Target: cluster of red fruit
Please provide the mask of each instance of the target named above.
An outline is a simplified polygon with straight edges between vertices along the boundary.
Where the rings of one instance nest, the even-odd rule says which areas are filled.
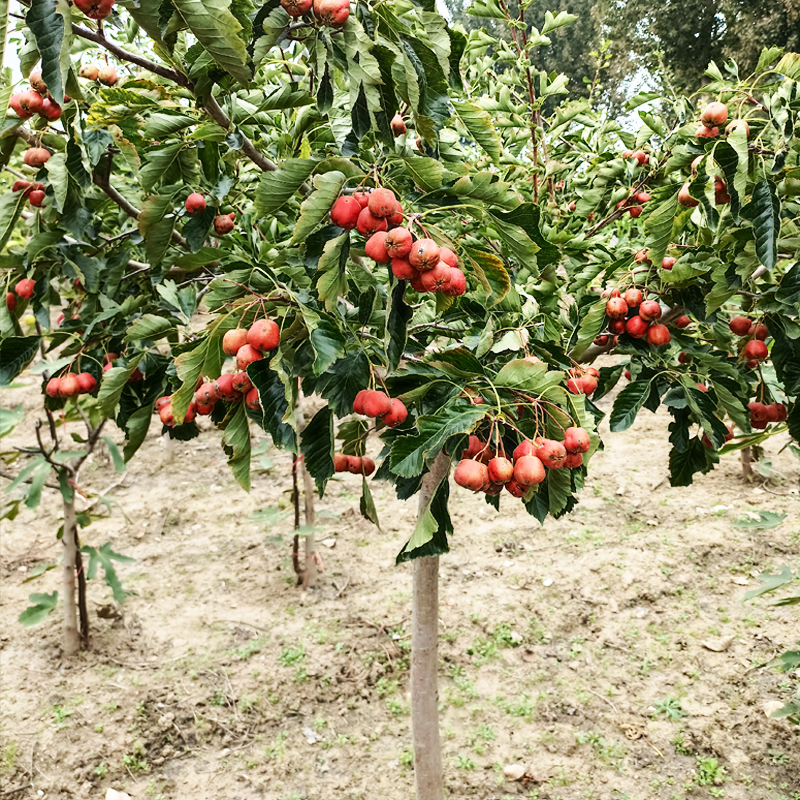
[[[353,403],[353,411],[358,414],[379,419],[389,427],[395,427],[403,423],[407,417],[407,409],[403,402],[396,398],[391,398],[383,392],[375,390],[362,390],[357,393]]]
[[[695,134],[696,138],[703,139],[709,139],[716,138],[719,134],[719,128],[728,121],[728,110],[725,104],[715,101],[706,105],[701,113],[701,124]],[[750,134],[749,124],[743,119],[733,119],[726,127],[725,134],[729,135],[738,128],[744,129],[747,138]]]
[[[73,0],[74,6],[84,14],[91,19],[98,20],[104,20],[109,16],[114,6],[115,0]]]
[[[482,491],[488,495],[499,495],[504,488],[515,497],[522,498],[531,487],[542,483],[546,477],[546,469],[577,468],[583,464],[583,454],[590,449],[590,438],[588,432],[579,427],[569,427],[564,432],[564,442],[538,437],[531,441],[526,439],[516,447],[510,460],[504,454],[498,455],[496,451],[475,435],[469,437],[468,446],[462,453],[462,457],[454,472],[454,479],[457,484],[474,492]]]
[[[634,338],[645,338],[650,346],[662,346],[670,343],[671,337],[669,329],[664,324],[651,324],[662,316],[662,310],[660,304],[654,300],[645,300],[642,290],[631,286],[622,295],[618,289],[612,290],[606,306],[606,314],[609,319],[608,328],[615,334],[626,333]]]
[[[229,233],[235,228],[235,211],[230,213],[217,215],[214,220],[213,224],[216,235],[221,236]],[[199,215],[206,211],[207,205],[204,196],[196,192],[192,192],[187,198],[185,202],[185,206],[187,213],[193,216]]]
[[[46,148],[40,147],[35,147],[27,149],[23,156],[23,162],[28,166],[38,169],[42,167],[51,158],[51,153]]]
[[[32,183],[23,179],[15,181],[12,187],[12,193],[23,191],[23,197],[27,197],[32,207],[41,207],[45,198],[44,184],[37,182]]]
[[[776,402],[769,404],[765,404],[762,402],[751,402],[748,406],[750,413],[750,422],[752,427],[756,429],[765,429],[769,423],[786,421],[787,417],[787,410],[783,404]]]
[[[769,353],[767,346],[764,342],[769,335],[768,327],[762,323],[758,323],[744,316],[734,316],[729,323],[730,330],[739,337],[754,337],[746,345],[744,349],[744,355],[747,367],[753,369],[762,361],[766,359]]]
[[[650,194],[646,192],[638,192],[617,203],[616,209],[624,209],[623,213],[628,212],[632,218],[638,218],[643,211],[643,204],[649,201],[651,198]]]
[[[92,81],[97,80],[101,83],[107,86],[111,86],[115,85],[118,79],[117,73],[114,67],[110,65],[105,65],[99,68],[93,64],[85,64],[80,67],[79,72],[79,76]]]
[[[574,367],[569,370],[569,377],[566,383],[566,387],[571,393],[591,395],[597,389],[599,376],[599,371],[593,367],[584,368],[580,367]],[[607,342],[602,343],[607,345]]]
[[[652,266],[652,262],[649,257],[649,248],[645,248],[638,251],[634,256],[636,263],[641,265]],[[677,260],[675,257],[669,256],[664,256],[662,259],[661,268],[668,271],[671,271]]]
[[[368,476],[372,474],[375,470],[375,462],[370,458],[351,455],[347,455],[340,453],[335,453],[333,459],[335,472],[346,472]]]
[[[301,17],[313,9],[314,16],[325,26],[335,28],[341,28],[346,22],[349,17],[349,0],[280,0],[280,4],[289,16],[295,18]]]
[[[114,365],[113,362],[119,359],[119,355],[117,353],[109,352],[103,355],[103,373],[107,372],[112,369]],[[137,382],[143,379],[144,375],[137,365],[128,379],[128,383],[132,383]]]
[[[649,163],[649,155],[645,151],[641,150],[632,151],[630,150],[624,150],[621,156],[625,159],[633,158],[638,162],[641,167]]]
[[[6,306],[9,312],[14,312],[17,304],[17,297],[24,299],[29,299],[33,296],[35,284],[34,280],[25,278],[18,281],[13,290],[8,292],[6,296]]]
[[[59,119],[62,113],[62,108],[49,94],[46,83],[42,79],[42,74],[40,69],[33,70],[28,78],[32,88],[22,92],[12,94],[9,105],[19,118],[23,120],[29,119],[35,114],[51,122]]]
[[[46,394],[52,398],[66,398],[81,394],[93,393],[97,387],[97,381],[90,373],[84,372],[77,374],[68,371],[64,376],[51,378],[48,382],[45,389]]]

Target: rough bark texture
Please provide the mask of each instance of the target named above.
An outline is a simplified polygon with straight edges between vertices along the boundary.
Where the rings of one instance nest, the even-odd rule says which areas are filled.
[[[742,469],[742,477],[746,480],[750,480],[753,475],[753,470],[751,464],[751,451],[749,447],[741,449],[740,453]]]
[[[303,576],[303,588],[307,589],[315,584],[316,576],[316,545],[314,531],[310,530],[305,537],[305,570]],[[314,494],[315,490],[314,482],[304,463],[300,461],[300,467],[303,472],[304,510],[305,524],[311,530],[315,523]]]
[[[78,626],[78,610],[76,602],[76,580],[78,553],[77,542],[77,526],[74,502],[64,501],[64,528],[62,542],[64,548],[62,569],[63,583],[64,621],[63,625],[64,641],[64,654],[70,656],[76,654],[80,649],[81,641]]]
[[[413,561],[413,604],[411,672],[412,728],[414,751],[416,800],[444,800],[443,775],[438,717],[438,579],[439,556],[419,558]],[[449,458],[441,452],[435,460],[429,473],[424,477],[419,498],[419,514],[424,513],[434,492],[449,468]]]

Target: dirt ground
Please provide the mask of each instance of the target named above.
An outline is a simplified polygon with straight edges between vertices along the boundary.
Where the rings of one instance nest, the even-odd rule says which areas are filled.
[[[118,568],[129,598],[118,608],[101,578],[89,582],[93,649],[70,661],[60,657],[60,607],[41,625],[27,629],[16,623],[30,593],[58,590],[58,570],[25,584],[26,574],[59,557],[60,497],[46,489],[40,509],[0,523],[2,725],[0,794],[22,786],[13,798],[103,798],[110,787],[137,799],[408,800],[413,794],[408,686],[410,567],[394,565],[394,557],[413,528],[414,503],[400,503],[384,483],[372,486],[383,531],[361,519],[358,478],[339,475],[318,507],[317,537],[325,571],[308,594],[295,587],[291,563],[290,460],[271,448],[254,457],[253,491],[248,496],[232,482],[215,430],[205,430],[197,440],[165,446],[155,426],[120,484],[106,495],[112,506],[82,532],[85,545],[111,541],[114,550],[137,559]],[[440,680],[442,733],[449,797],[488,800],[518,796],[554,800],[800,799],[800,735],[789,723],[768,716],[797,693],[800,678],[772,670],[765,664],[800,639],[800,617],[795,609],[741,600],[761,572],[799,563],[798,459],[769,442],[772,480],[744,483],[736,454],[687,489],[672,489],[666,479],[667,415],[644,412],[631,432],[605,435],[607,449],[593,458],[589,480],[574,514],[541,527],[517,502],[505,497],[499,513],[462,489],[453,489],[453,551],[442,559]],[[23,402],[29,413],[24,430],[4,439],[3,447],[26,443],[38,402],[36,384],[27,374],[2,395],[5,406]],[[118,480],[109,462],[99,455],[82,471],[82,485],[98,493]],[[735,527],[751,511],[786,513],[784,523],[768,531]]]

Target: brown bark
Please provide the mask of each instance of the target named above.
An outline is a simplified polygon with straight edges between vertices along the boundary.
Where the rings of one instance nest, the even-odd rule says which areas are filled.
[[[77,545],[77,526],[74,500],[68,502],[64,500],[64,526],[62,540],[64,549],[62,566],[64,614],[63,628],[64,638],[64,654],[68,656],[74,655],[81,649],[81,640],[78,628],[78,613],[75,588],[77,569],[77,563],[79,555]]]

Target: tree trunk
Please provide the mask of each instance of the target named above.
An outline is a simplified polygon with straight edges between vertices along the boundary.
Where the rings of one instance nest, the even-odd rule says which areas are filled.
[[[303,576],[303,590],[313,586],[316,578],[316,550],[315,535],[313,528],[315,521],[314,496],[314,482],[303,461],[298,463],[303,472],[304,502],[304,514],[306,527],[310,529],[305,537],[305,570]]]
[[[90,637],[86,576],[83,564],[83,560],[80,548],[80,543],[76,528],[75,533],[76,555],[77,597],[79,619],[80,621],[80,637],[81,649],[89,649]]]
[[[411,675],[412,729],[414,752],[415,782],[417,800],[444,800],[443,772],[438,717],[438,578],[439,556],[419,558],[413,561],[413,601]],[[436,489],[449,468],[449,458],[441,452],[435,460],[430,471],[423,479],[419,500],[419,515],[424,513]]]
[[[751,450],[748,446],[740,451],[741,456],[742,476],[745,480],[749,480],[753,477],[753,472],[751,464]]]
[[[64,501],[64,525],[62,543],[64,547],[62,571],[64,596],[64,622],[63,627],[64,639],[63,643],[64,654],[68,656],[75,655],[81,648],[81,641],[78,626],[78,610],[76,602],[76,581],[78,560],[79,556],[77,542],[77,527],[74,498],[71,502]]]

